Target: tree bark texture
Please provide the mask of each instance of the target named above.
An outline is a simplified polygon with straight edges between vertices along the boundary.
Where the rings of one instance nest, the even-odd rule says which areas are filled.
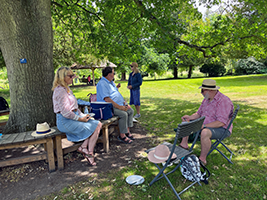
[[[53,113],[52,94],[51,89],[54,75],[53,64],[53,39],[51,13],[51,0],[0,0],[0,47],[3,54],[7,69],[10,90],[11,108],[9,119],[3,132],[8,133],[22,132],[36,129],[36,124],[46,122],[51,126],[55,125],[55,114]],[[20,59],[26,59],[28,63],[22,64]]]

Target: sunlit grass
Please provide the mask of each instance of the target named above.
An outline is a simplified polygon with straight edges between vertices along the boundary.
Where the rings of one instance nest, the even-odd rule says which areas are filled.
[[[266,135],[267,129],[267,107],[266,103],[267,83],[267,75],[254,75],[252,76],[243,76],[223,77],[215,78],[217,85],[221,87],[220,91],[230,97],[235,105],[240,104],[240,110],[234,124],[233,135],[225,140],[225,143],[235,154],[232,159],[235,164],[230,164],[217,152],[213,152],[208,158],[208,165],[207,166],[211,173],[208,185],[201,186],[196,185],[181,195],[181,199],[241,199],[267,199],[267,139]],[[150,145],[156,146],[163,141],[174,141],[174,130],[181,121],[181,117],[185,114],[192,114],[197,110],[203,98],[198,88],[201,84],[204,78],[192,78],[194,79],[160,80],[145,80],[141,88],[141,114],[140,123],[146,130]],[[99,174],[85,181],[70,185],[61,191],[39,199],[175,199],[175,196],[167,182],[163,179],[155,183],[150,188],[149,182],[153,180],[158,171],[154,164],[150,163],[146,157],[146,153],[143,153],[127,167]],[[184,183],[184,179],[179,171],[168,176],[177,191],[181,191],[189,182]],[[84,100],[88,100],[87,94],[91,92],[96,93],[95,87],[82,87],[80,88],[72,88],[76,97]],[[145,182],[141,185],[137,186],[130,186],[125,181],[126,177],[133,174],[140,174],[145,178]],[[121,83],[120,91],[127,100],[129,100],[129,92],[126,81],[116,81]],[[200,142],[194,148],[194,154],[199,155],[200,151]],[[154,139],[150,136],[156,136]]]

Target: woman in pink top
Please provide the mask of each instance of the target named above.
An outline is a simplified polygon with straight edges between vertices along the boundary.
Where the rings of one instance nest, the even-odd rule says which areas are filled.
[[[65,133],[69,141],[76,142],[84,141],[80,147],[78,148],[78,152],[82,153],[83,155],[91,165],[96,165],[94,158],[94,148],[100,131],[102,126],[101,122],[98,121],[91,118],[89,114],[85,114],[81,112],[78,108],[77,100],[70,89],[68,85],[72,83],[73,79],[75,76],[69,68],[65,67],[60,67],[57,71],[55,75],[52,89],[53,91],[53,105],[57,120],[57,126],[60,131]]]

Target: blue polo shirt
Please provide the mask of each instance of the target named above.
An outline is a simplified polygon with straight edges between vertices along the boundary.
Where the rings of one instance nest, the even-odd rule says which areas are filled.
[[[123,97],[118,90],[118,89],[113,81],[109,81],[104,77],[103,76],[97,84],[97,88],[96,86],[97,92],[97,101],[105,102],[104,99],[105,97],[109,97],[110,98],[116,103],[121,106],[125,105],[124,104],[124,99]]]

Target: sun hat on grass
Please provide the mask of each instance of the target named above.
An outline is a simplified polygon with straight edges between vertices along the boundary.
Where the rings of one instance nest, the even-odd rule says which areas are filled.
[[[162,145],[159,145],[153,150],[148,153],[148,158],[150,162],[156,163],[160,163],[165,162],[168,158],[171,152],[170,152],[169,148],[165,145],[161,144]],[[172,158],[173,159],[177,157],[175,153],[173,153]]]

